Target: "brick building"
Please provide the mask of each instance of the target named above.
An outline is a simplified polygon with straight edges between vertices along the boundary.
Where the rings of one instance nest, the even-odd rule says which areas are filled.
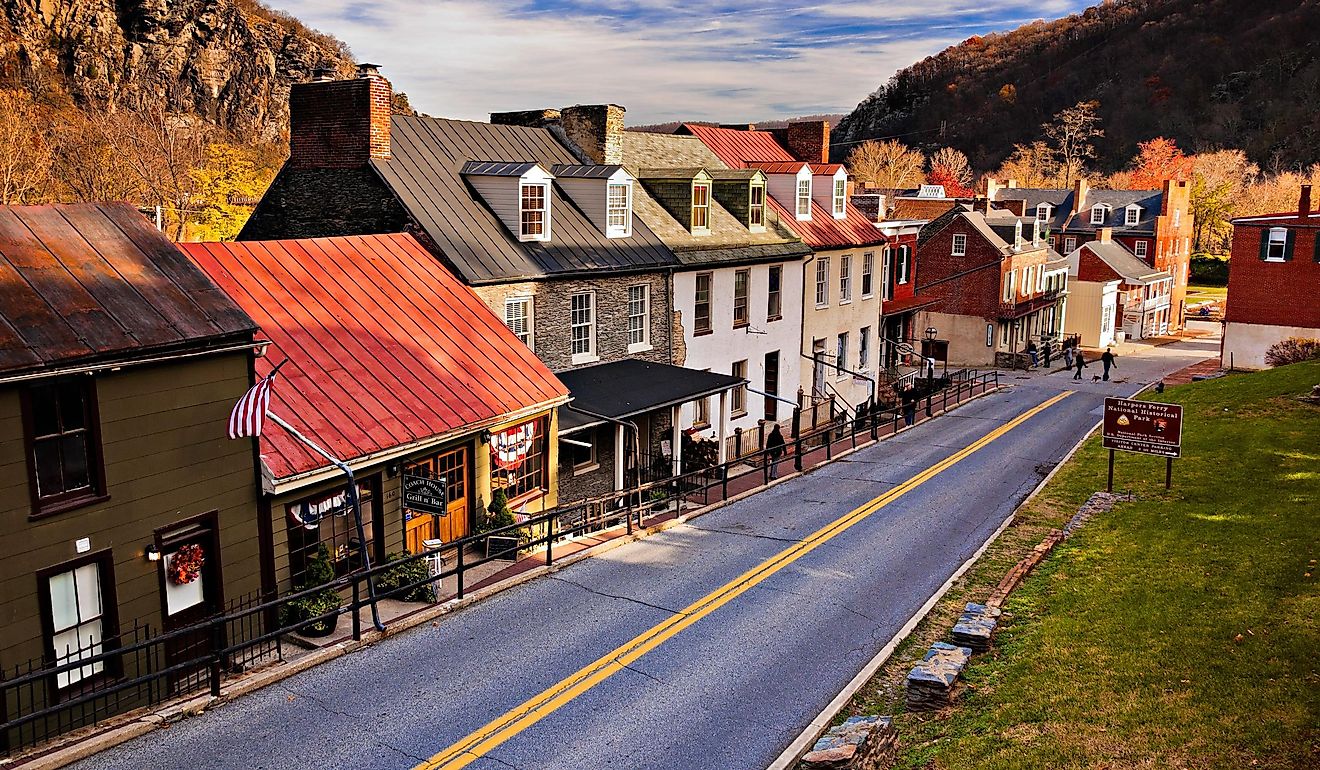
[[[1063,327],[1068,273],[1066,260],[1049,247],[1042,222],[1001,211],[983,212],[961,205],[922,228],[918,249],[922,256],[921,275],[916,294],[936,301],[918,313],[918,324],[936,329],[939,337],[949,340],[949,362],[979,366],[1012,365],[1031,339],[1038,343],[1056,337]]]
[[[1082,284],[1107,284],[1117,282],[1116,304],[1110,317],[1106,308],[1072,301],[1065,331],[1082,334],[1084,341],[1088,336],[1084,331],[1097,330],[1100,338],[1117,330],[1122,330],[1124,339],[1135,340],[1167,333],[1173,281],[1173,277],[1166,271],[1154,269],[1138,258],[1121,243],[1112,239],[1110,228],[1101,228],[1096,240],[1085,243],[1067,255],[1069,267],[1069,284],[1074,295]],[[1092,290],[1086,296],[1100,296]]]
[[[1110,229],[1112,240],[1122,245],[1155,270],[1166,272],[1173,278],[1168,312],[1157,320],[1160,333],[1182,328],[1190,266],[1193,220],[1190,208],[1190,189],[1187,182],[1166,181],[1161,190],[1115,190],[1093,189],[1081,178],[1072,189],[1019,189],[1014,180],[988,182],[986,193],[993,207],[1006,210],[1018,216],[1038,219],[1047,225],[1051,246],[1063,254],[1070,254],[1080,245],[1098,239],[1101,229]]]
[[[1320,339],[1320,213],[1313,209],[1311,186],[1303,185],[1300,192],[1297,211],[1235,219],[1222,351],[1222,366],[1243,369],[1265,368],[1265,353],[1272,344],[1292,337]]]

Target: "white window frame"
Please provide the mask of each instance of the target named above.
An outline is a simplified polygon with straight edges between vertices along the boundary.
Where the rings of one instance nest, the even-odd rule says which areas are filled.
[[[1065,254],[1069,254],[1077,248],[1077,240],[1075,236],[1068,236],[1064,238],[1064,250]]]
[[[1134,255],[1140,258],[1145,258],[1148,253],[1148,241],[1144,240],[1136,240],[1134,243]]]
[[[708,233],[710,229],[710,205],[712,184],[704,182],[693,182],[692,189],[691,216],[691,232],[696,233]],[[704,202],[698,203],[698,189],[704,190]],[[698,212],[700,212],[702,224],[698,224]]]
[[[811,218],[811,203],[812,181],[809,175],[805,177],[798,177],[796,181],[796,196],[795,209],[796,219],[800,221],[809,221]]]
[[[1278,227],[1268,229],[1267,239],[1268,239],[1265,261],[1270,262],[1285,262],[1287,257],[1287,236],[1288,232],[1287,228]],[[1278,250],[1275,257],[1276,245]]]
[[[549,241],[551,229],[550,186],[548,182],[519,182],[519,240],[524,241]],[[541,200],[542,204],[540,208],[529,208],[526,192],[534,188],[539,188],[541,192]],[[537,212],[541,213],[540,232],[535,232],[529,229],[531,224],[528,219],[528,215]]]
[[[1004,303],[1012,303],[1016,298],[1016,270],[1010,270],[1006,275],[1003,297]]]
[[[852,299],[851,269],[852,265],[852,255],[847,254],[840,256],[839,296],[841,305],[851,303]]]
[[[874,276],[874,266],[875,256],[874,252],[867,252],[863,254],[861,276],[861,295],[864,299],[872,297],[874,294],[875,283]]]
[[[882,251],[881,262],[881,298],[882,302],[891,300],[893,298],[891,282],[891,276],[894,270],[893,259],[894,250],[890,246],[885,246]]]
[[[570,297],[570,346],[571,360],[573,364],[589,363],[598,360],[596,340],[596,298],[595,291],[573,292]],[[578,307],[579,300],[585,298],[587,304],[583,310]],[[585,336],[579,339],[578,329],[585,329]],[[578,342],[583,342],[586,346],[580,346]],[[582,320],[584,311],[586,320]]]
[[[1140,221],[1142,210],[1141,206],[1133,205],[1129,205],[1125,210],[1124,227],[1131,227],[1137,225]]]
[[[1018,220],[1015,224],[1015,233],[1014,250],[1022,250],[1025,243],[1023,237],[1023,225],[1021,220]]]
[[[908,283],[910,279],[911,259],[911,251],[908,245],[900,245],[896,252],[896,264],[897,276],[895,282],[898,285],[904,285]]]
[[[749,230],[756,231],[765,231],[765,206],[766,186],[762,184],[752,184],[749,188],[749,203],[748,212]],[[758,204],[757,197],[758,190],[760,194],[760,200]]]
[[[606,190],[606,237],[627,237],[631,235],[632,203],[632,183],[626,182],[608,182]],[[615,200],[614,195],[621,190],[624,197],[621,204]],[[622,223],[616,223],[616,217],[620,219]]]
[[[732,417],[741,417],[747,415],[747,394],[746,383],[741,383],[730,391],[730,413]],[[731,376],[747,380],[748,359],[732,362],[730,372]]]
[[[783,313],[783,265],[771,265],[767,271],[767,301],[766,305],[767,315],[767,322],[781,320]],[[772,276],[776,277],[775,281],[770,280]],[[777,287],[771,284],[778,283]]]
[[[836,219],[843,219],[846,215],[846,196],[847,182],[846,178],[835,178],[833,182],[832,209],[833,214]]]
[[[870,350],[870,331],[871,327],[867,326],[859,329],[858,346],[858,370],[865,372],[869,366]]]
[[[1040,220],[1036,220],[1033,224],[1033,235],[1032,242],[1034,248],[1040,246],[1042,237],[1042,223]]]
[[[519,295],[506,298],[504,320],[507,327],[531,350],[535,351],[534,342],[534,298],[529,295]],[[524,306],[524,311],[520,318],[511,314],[512,310],[519,306]],[[520,320],[525,328],[520,333],[515,323]]]
[[[592,430],[572,437],[576,440],[584,441],[590,445],[588,458],[581,462],[574,462],[572,468],[574,476],[592,472],[599,469],[598,443],[596,439],[596,432]],[[581,447],[574,447],[575,450]]]
[[[1090,215],[1090,224],[1104,224],[1107,218],[1108,208],[1105,204],[1096,204],[1091,208]]]
[[[952,237],[951,256],[966,256],[967,250],[967,244],[968,236],[964,233],[954,233]]]
[[[818,256],[816,265],[815,298],[815,304],[818,309],[829,305],[829,270],[830,258],[827,256]]]
[[[845,331],[838,334],[836,338],[836,366],[835,371],[836,379],[843,379],[851,375],[841,370],[848,366],[848,361],[849,333]]]
[[[1173,226],[1175,229],[1179,227],[1180,219],[1180,214],[1181,212],[1179,208],[1175,208],[1173,215]]]
[[[650,304],[650,284],[631,284],[628,288],[628,353],[634,353],[652,349],[650,338],[651,309]],[[640,302],[640,313],[638,308]]]
[[[101,653],[106,630],[105,621],[107,614],[104,602],[104,576],[100,560],[93,560],[59,573],[49,575],[42,581],[50,599],[51,649],[56,665],[76,662]],[[57,688],[61,690],[104,671],[104,662],[94,662],[82,667],[61,672],[56,675]],[[56,581],[66,583],[70,593],[56,590]],[[58,599],[72,597],[72,607],[57,603]]]
[[[1050,217],[1052,206],[1047,203],[1039,203],[1036,208],[1036,221],[1041,222],[1047,221]]]

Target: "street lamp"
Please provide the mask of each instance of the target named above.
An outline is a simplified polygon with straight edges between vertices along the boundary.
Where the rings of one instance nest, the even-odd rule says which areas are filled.
[[[926,327],[924,334],[926,340],[935,340],[938,333],[936,327]]]

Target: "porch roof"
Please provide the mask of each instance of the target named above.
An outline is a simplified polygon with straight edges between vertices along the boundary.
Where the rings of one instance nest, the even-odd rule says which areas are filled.
[[[558,373],[558,377],[568,388],[573,400],[572,405],[583,412],[566,407],[560,409],[560,434],[607,422],[601,418],[593,419],[582,411],[618,420],[669,407],[730,390],[747,381],[739,377],[632,359],[617,361]]]

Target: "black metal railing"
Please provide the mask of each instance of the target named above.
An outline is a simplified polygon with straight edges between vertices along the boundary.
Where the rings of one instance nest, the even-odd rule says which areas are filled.
[[[370,605],[366,582],[420,560],[430,560],[424,577],[392,587],[390,595],[405,596],[425,586],[436,602],[469,595],[473,570],[495,562],[535,557],[553,565],[556,549],[583,535],[613,529],[630,533],[680,514],[687,506],[708,506],[765,485],[778,470],[802,470],[828,462],[835,454],[896,433],[999,385],[998,371],[959,370],[950,374],[939,389],[929,389],[897,408],[833,412],[828,422],[788,436],[783,454],[773,463],[764,450],[717,465],[690,471],[556,509],[498,529],[470,535],[434,550],[411,555],[334,579],[329,583],[261,602],[254,594],[231,604],[224,613],[185,628],[160,633],[143,626],[66,657],[64,663],[38,659],[0,673],[0,752],[12,753],[120,713],[205,689],[219,698],[224,679],[267,661],[283,659],[282,639],[312,624],[348,615],[352,640],[362,639],[362,610]],[[330,588],[350,597],[338,609],[280,624],[289,603],[312,597]],[[57,681],[95,668],[102,673],[61,690]],[[169,651],[200,637],[208,643],[185,646],[195,653],[183,659]],[[501,576],[486,569],[478,582],[491,583]]]

